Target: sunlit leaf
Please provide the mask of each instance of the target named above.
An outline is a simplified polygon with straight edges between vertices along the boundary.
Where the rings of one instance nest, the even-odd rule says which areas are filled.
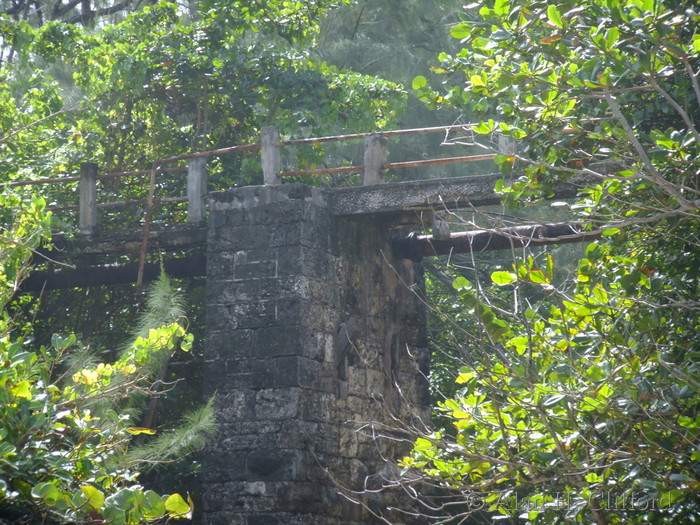
[[[517,276],[511,272],[505,271],[496,271],[491,274],[491,278],[494,283],[500,286],[510,285],[517,280]]]
[[[165,508],[169,515],[174,518],[182,518],[191,519],[192,507],[178,494],[172,494],[166,498],[164,502]]]
[[[105,500],[105,496],[101,491],[94,487],[90,485],[85,485],[80,487],[81,491],[85,496],[90,506],[96,510],[100,510],[104,504]]]
[[[554,4],[550,4],[547,8],[547,14],[549,22],[562,29],[564,28],[564,23],[559,12],[557,8]]]

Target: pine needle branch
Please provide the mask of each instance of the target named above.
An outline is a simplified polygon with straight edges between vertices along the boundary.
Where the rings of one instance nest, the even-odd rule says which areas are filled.
[[[148,470],[167,462],[178,460],[192,453],[200,450],[204,447],[207,437],[213,434],[217,427],[213,410],[214,397],[211,397],[206,404],[184,415],[177,428],[168,430],[145,444],[132,448],[126,456],[126,460],[129,465],[138,465],[139,470]]]

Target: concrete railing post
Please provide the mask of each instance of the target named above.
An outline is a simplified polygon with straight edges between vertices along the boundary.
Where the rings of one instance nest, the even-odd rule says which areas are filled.
[[[279,131],[273,126],[262,127],[261,136],[261,155],[263,175],[265,185],[279,185],[281,182],[281,159],[279,145],[280,138]]]
[[[91,163],[82,163],[80,174],[79,219],[79,229],[81,234],[88,235],[94,234],[97,229],[98,218],[97,213],[97,172],[98,168],[97,164]]]
[[[375,133],[366,137],[365,141],[364,162],[364,169],[362,179],[362,186],[379,184],[384,182],[383,167],[386,162],[386,138],[379,133]]]
[[[188,222],[193,223],[199,223],[205,218],[206,198],[208,191],[207,183],[208,177],[206,166],[206,157],[199,157],[189,160],[188,167],[187,197],[188,199]]]

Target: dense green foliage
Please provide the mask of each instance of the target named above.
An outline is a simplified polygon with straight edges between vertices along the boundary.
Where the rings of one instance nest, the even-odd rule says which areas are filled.
[[[340,67],[386,79],[408,87],[415,76],[429,74],[437,53],[459,49],[459,43],[450,37],[448,28],[457,23],[463,2],[456,0],[429,2],[421,0],[357,0],[332,11],[322,22],[318,45],[312,55]],[[470,146],[446,147],[443,143],[445,136],[442,132],[388,138],[388,162],[396,162],[481,153]],[[406,129],[448,125],[470,121],[471,114],[463,108],[443,106],[436,110],[427,108],[413,92],[409,91],[406,107],[396,128]],[[416,168],[412,167],[393,170],[385,175],[400,180],[411,180],[480,174],[493,169],[492,162],[477,162]]]
[[[180,428],[165,432],[142,446],[130,446],[135,435],[156,434],[155,430],[134,426],[140,415],[138,400],[153,390],[155,372],[177,347],[188,350],[193,338],[185,333],[177,297],[172,295],[170,283],[164,276],[154,285],[148,299],[148,312],[133,339],[113,362],[100,362],[73,336],[52,336],[50,345],[36,346],[32,340],[32,326],[10,308],[12,296],[26,274],[32,254],[49,236],[50,219],[40,198],[25,201],[13,194],[3,194],[2,201],[6,206],[1,242],[2,262],[0,298],[3,313],[0,322],[0,458],[0,518],[19,522],[79,522],[101,520],[116,524],[137,524],[163,517],[179,518],[191,515],[193,505],[177,494],[161,496],[138,485],[139,471],[165,460],[175,459],[202,446],[202,437],[213,429],[211,407],[207,405],[187,416]]]
[[[512,264],[495,268],[489,277],[463,270],[454,280],[454,296],[438,305],[436,313],[461,359],[455,393],[439,402],[440,429],[417,440],[412,454],[403,460],[408,473],[438,488],[420,490],[425,511],[435,519],[498,518],[531,523],[579,522],[614,523],[693,523],[700,520],[700,336],[700,269],[699,188],[700,158],[699,16],[693,5],[649,0],[597,0],[548,2],[500,0],[466,7],[465,21],[451,29],[464,48],[455,55],[442,54],[440,71],[456,87],[434,92],[422,76],[413,82],[426,103],[463,106],[484,117],[474,128],[473,143],[494,150],[498,134],[519,140],[514,154],[496,157],[506,176],[498,188],[509,205],[519,206],[549,194],[551,183],[576,175],[586,179],[577,203],[556,203],[603,237],[587,247],[573,274],[563,280],[554,278],[555,259],[548,255],[514,250]]]
[[[176,4],[165,2],[20,2],[0,2],[0,183],[76,175],[82,162],[96,162],[101,172],[149,168],[155,159],[237,144],[258,142],[261,126],[274,124],[286,138],[360,131],[390,126],[401,114],[406,93],[397,84],[331,66],[310,52],[317,42],[320,18],[342,1],[209,1]],[[171,462],[202,446],[202,434],[211,428],[211,412],[207,408],[188,413],[174,430],[172,421],[198,400],[187,395],[168,359],[183,331],[181,324],[147,323],[147,328],[134,333],[133,291],[125,291],[131,306],[124,306],[124,289],[90,301],[111,313],[91,324],[110,325],[95,331],[73,322],[74,331],[88,332],[84,343],[70,337],[53,336],[73,315],[77,301],[69,295],[50,294],[10,301],[32,265],[42,264],[34,251],[49,244],[52,231],[71,231],[69,223],[41,211],[46,206],[73,204],[76,184],[58,186],[2,187],[2,300],[5,322],[0,328],[6,369],[1,389],[7,400],[2,416],[1,515],[14,519],[97,520],[134,523],[192,512],[178,495],[162,498],[138,485],[137,476],[165,460]],[[257,154],[213,157],[209,165],[211,190],[260,181]],[[100,201],[144,198],[146,187],[135,177],[100,181]],[[332,152],[310,147],[291,151],[284,160],[286,169],[324,163]],[[158,177],[157,196],[181,196],[184,190],[182,177],[167,175]],[[133,218],[101,212],[101,227],[112,230],[133,224]],[[160,379],[172,380],[170,396],[160,392],[158,406],[145,400]],[[137,428],[139,420],[169,428],[150,439],[150,430]],[[190,475],[197,470],[194,461],[173,472]],[[116,340],[130,333],[133,343],[119,350]],[[181,312],[168,316],[168,323],[181,322]],[[188,489],[174,482],[162,484],[177,490]],[[154,301],[148,300],[147,312],[154,313]],[[161,293],[160,304],[174,305]]]
[[[123,21],[97,30],[55,21],[36,27],[21,18],[0,15],[0,180],[76,175],[81,162],[96,162],[101,173],[149,168],[154,160],[187,153],[258,141],[261,127],[274,124],[285,138],[382,128],[395,122],[403,109],[405,93],[401,87],[381,79],[339,69],[313,57],[310,50],[316,43],[319,19],[336,1],[298,2],[206,1],[184,7],[162,1],[126,16]],[[260,181],[258,154],[232,154],[211,159],[209,165],[211,190]],[[101,181],[101,200],[126,200],[145,196],[145,185],[128,178]],[[331,151],[310,147],[291,150],[284,159],[286,169],[323,164]],[[181,196],[184,182],[175,176],[158,177],[158,196]],[[42,192],[48,203],[71,204],[64,191],[51,187]]]

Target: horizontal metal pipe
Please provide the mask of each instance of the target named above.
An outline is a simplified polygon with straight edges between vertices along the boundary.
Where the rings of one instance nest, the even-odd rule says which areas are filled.
[[[146,204],[146,199],[135,199],[137,200],[117,201],[97,203],[97,207],[118,207],[130,205]],[[188,197],[181,196],[183,197],[155,198],[153,203],[186,202]],[[71,211],[80,209],[78,205],[68,205],[70,206],[54,207],[47,207],[46,210],[54,212],[59,211]]]
[[[96,175],[98,180],[111,178],[115,178],[129,176],[141,176],[150,175],[151,170],[138,170],[140,171],[122,172],[114,172]],[[163,173],[186,172],[189,168],[183,165],[182,167],[160,168],[156,170],[159,173]]]
[[[475,155],[411,161],[388,163],[383,165],[381,169],[396,169],[434,165],[440,165],[465,162],[470,162],[493,159],[496,154],[484,154],[482,155]],[[310,169],[306,170],[290,171],[281,173],[282,177],[290,176],[311,175],[327,173],[356,172],[362,172],[365,166],[345,166],[343,167]]]
[[[256,150],[262,148],[258,142],[254,144],[249,144],[239,145],[210,150],[188,154],[175,156],[155,161],[155,164],[159,165],[180,160],[187,160],[197,158],[217,155],[240,151]]]
[[[23,181],[11,182],[0,184],[0,187],[14,187],[34,185],[49,184],[61,184],[69,182],[76,182],[80,180],[80,176],[70,176],[66,177],[47,178]]]
[[[456,125],[383,131],[289,140],[279,142],[278,146],[298,145],[349,140],[359,140],[375,133],[387,137],[426,133],[444,132],[456,129],[470,129],[470,124],[465,125]],[[261,144],[255,143],[227,147],[171,157],[154,161],[155,166],[160,166],[167,163],[240,151],[260,150]],[[69,176],[71,177],[47,178],[28,181],[9,182],[0,185],[10,187],[45,184],[56,184],[80,181],[80,176]],[[325,168],[320,171],[307,170],[296,172],[286,172],[284,176],[302,175],[318,173],[329,173],[349,171],[355,171],[363,167],[342,167],[340,168]],[[103,179],[130,176],[139,176],[151,174],[151,170],[140,170],[138,171],[105,173],[97,176],[98,179]],[[412,161],[416,164],[406,163],[394,163],[386,165],[384,169],[445,163],[449,162],[440,162],[441,159],[433,159],[437,162],[425,161]],[[157,172],[175,172],[186,171],[187,167],[178,167],[174,168],[158,168]],[[474,157],[492,158],[493,156],[483,155]],[[483,160],[477,158],[471,160]],[[451,162],[461,162],[455,160]]]
[[[14,187],[34,185],[53,184],[62,184],[70,182],[76,182],[80,180],[80,176],[70,176],[66,177],[47,178],[23,181],[11,182],[0,184],[0,186],[9,187]],[[129,176],[136,176],[147,175],[151,173],[151,170],[140,170],[142,171],[120,172],[114,172],[96,175],[98,180],[99,180]],[[163,168],[156,170],[160,173],[183,172],[187,171],[188,167],[174,167],[172,168]]]
[[[483,154],[481,155],[476,155],[442,158],[421,160],[389,163],[384,165],[382,169],[388,169],[403,168],[423,166],[448,164],[466,162],[470,162],[493,159],[496,154]]]
[[[147,203],[147,199],[135,199],[137,200],[107,202],[101,203],[97,203],[97,207],[117,207],[130,205],[143,204]],[[187,197],[171,197],[169,198],[154,198],[153,202],[156,204],[158,203],[179,202],[183,202],[187,201]]]
[[[341,167],[319,168],[304,170],[291,171],[283,172],[280,175],[283,177],[293,176],[310,175],[329,173],[357,172],[362,172],[365,168],[362,166],[345,166]]]

